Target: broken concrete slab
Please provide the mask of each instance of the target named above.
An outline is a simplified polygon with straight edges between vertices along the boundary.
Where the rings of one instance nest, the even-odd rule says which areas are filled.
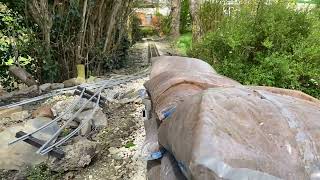
[[[72,104],[75,99],[73,98],[69,98],[64,100],[56,102],[51,108],[56,116],[61,114]],[[61,118],[64,120],[66,120],[72,117],[73,113],[74,113],[80,109],[82,105],[86,102],[86,101],[87,100],[82,98],[79,103],[76,104],[74,109],[73,112],[70,112],[66,114]],[[85,107],[83,110],[94,109],[92,108],[96,105],[92,102],[89,102]]]
[[[62,83],[55,83],[51,84],[50,88],[51,90],[60,89],[64,88],[64,84]]]
[[[46,83],[41,85],[40,84],[39,89],[43,92],[45,92],[50,91],[51,83]]]
[[[19,90],[14,91],[9,93],[4,94],[0,96],[0,100],[12,100],[12,98],[18,98],[27,97],[31,97],[36,96],[40,94],[39,91],[38,86],[36,85],[32,85],[34,86],[31,86],[27,88]]]
[[[97,110],[94,115],[92,119],[92,126],[96,129],[102,129],[102,128],[107,126],[107,124],[108,124],[106,115],[100,110]],[[80,122],[84,120],[85,120],[85,118],[91,114],[92,110],[87,110],[82,112],[78,115],[77,120]]]
[[[44,105],[46,106],[42,106],[37,109],[36,110],[32,112],[32,116],[33,118],[40,117],[47,117],[52,119],[54,116],[53,112],[52,111],[50,106]]]
[[[52,120],[49,118],[43,117],[39,117],[28,121],[23,125],[18,125],[8,128],[0,133],[0,169],[9,170],[20,170],[25,168],[26,166],[39,164],[46,161],[47,156],[43,156],[36,154],[37,148],[34,147],[22,141],[21,141],[9,146],[8,143],[15,139],[15,134],[20,131],[31,132],[43,125],[47,123]],[[57,123],[55,123],[33,136],[37,138],[43,140],[47,140],[56,132],[59,127]]]
[[[68,80],[67,80],[63,82],[65,88],[66,87],[72,87],[80,85],[82,82],[78,80],[76,79],[78,78],[73,78]]]
[[[79,125],[79,123],[73,120],[74,121],[72,121],[68,124],[66,128],[69,128],[74,129],[78,127]]]
[[[84,122],[85,121],[81,121],[80,126],[82,126],[83,124],[85,125],[80,129],[80,134],[81,136],[85,136],[89,135],[92,129],[92,120],[88,120],[90,121],[85,124],[84,123]]]
[[[22,89],[18,91],[14,91],[14,95],[12,96],[34,96],[39,94],[39,90],[37,85],[34,85],[27,88],[23,89]]]
[[[11,114],[14,113],[22,111],[22,107],[20,106],[16,106],[18,107],[11,108],[0,110],[0,118],[3,118],[10,117]]]
[[[94,158],[97,153],[97,142],[89,141],[88,139],[79,137],[74,139],[74,143],[71,144],[64,147],[63,148],[64,152],[66,152],[66,154],[64,158],[60,160],[57,159],[52,157],[49,161],[48,164],[51,170],[59,172],[63,172],[73,170],[77,170],[86,166],[90,164],[92,160],[93,156]]]

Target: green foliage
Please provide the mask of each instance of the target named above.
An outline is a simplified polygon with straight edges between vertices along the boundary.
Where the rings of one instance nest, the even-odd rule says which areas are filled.
[[[143,36],[140,29],[141,23],[142,25],[140,18],[135,15],[131,17],[131,26],[132,30],[131,34],[132,38],[132,43],[135,43],[139,41],[143,38]]]
[[[60,173],[56,174],[52,173],[46,165],[42,164],[41,164],[39,165],[38,165],[28,169],[27,174],[27,180],[57,180],[62,178]]]
[[[167,35],[171,32],[172,25],[171,27],[172,17],[170,16],[165,16],[159,13],[155,16],[157,16],[159,20],[160,33],[164,33],[162,34]]]
[[[157,35],[157,32],[155,28],[151,27],[142,27],[141,26],[140,31],[142,35],[142,37],[146,37],[153,36]]]
[[[190,7],[189,0],[181,0],[181,6],[180,23],[180,33],[184,34],[192,31],[192,25],[191,27],[192,21],[190,11]]]
[[[316,97],[320,98],[320,44],[320,17],[319,10],[314,10],[313,12],[299,11],[290,8],[284,3],[274,3],[267,5],[262,5],[256,12],[251,10],[250,8],[242,7],[240,11],[231,16],[226,18],[219,28],[212,32],[207,33],[201,42],[194,44],[189,52],[190,55],[207,61],[220,73],[236,80],[244,84],[263,85],[302,90],[307,93]]]
[[[0,83],[6,86],[10,90],[15,89],[14,83],[15,85],[16,80],[10,76],[8,71],[9,65],[18,64],[25,69],[30,72],[36,72],[36,60],[29,54],[30,42],[33,37],[33,32],[29,29],[24,26],[25,24],[24,19],[17,13],[9,9],[4,5],[0,3],[0,56],[1,60],[0,69]]]
[[[202,4],[201,4],[199,12],[198,11],[200,21],[200,25],[202,33],[207,33],[205,32],[213,31],[217,29],[224,16],[224,1],[222,0],[213,0],[209,1],[206,1]]]
[[[127,37],[125,36],[123,36],[120,42],[119,46],[113,53],[107,54],[101,54],[104,69],[107,70],[117,69],[125,67],[127,64],[127,56],[130,45],[130,43]]]
[[[101,10],[92,12],[92,10],[99,6],[107,9],[112,6],[113,1],[109,0],[101,4],[96,1],[88,1],[87,14],[84,20],[84,31],[80,32],[82,23],[81,22],[83,5],[83,1],[76,0],[62,1],[57,4],[55,1],[48,1],[48,7],[40,7],[30,1],[20,0],[22,1],[2,0],[0,4],[0,56],[1,60],[0,73],[0,83],[6,87],[15,85],[17,81],[8,75],[8,66],[14,63],[19,64],[30,73],[41,83],[50,82],[59,82],[76,76],[76,63],[86,63],[86,69],[97,75],[104,72],[104,67],[108,67],[106,69],[122,67],[126,61],[127,51],[129,46],[126,29],[125,25],[127,21],[125,14],[129,14],[130,8],[125,10],[121,9],[122,15],[117,18],[117,23],[114,27],[110,41],[106,42],[108,23],[104,23],[104,19],[111,15],[110,11]],[[45,19],[48,15],[48,27],[39,22],[41,19]],[[133,37],[142,37],[141,31],[135,31],[138,29],[133,29],[133,33],[140,33],[140,35]],[[136,22],[135,27],[139,27],[139,22]],[[98,17],[103,19],[98,21]]]
[[[125,144],[125,148],[130,148],[135,146],[136,145],[132,142],[134,141],[129,141]]]
[[[24,14],[25,6],[25,0],[1,0],[1,3],[5,4],[7,7],[15,12],[19,13],[19,15],[23,15]]]
[[[179,50],[181,54],[186,55],[188,50],[191,48],[192,42],[192,34],[190,33],[185,34],[181,35],[175,43],[175,47]]]

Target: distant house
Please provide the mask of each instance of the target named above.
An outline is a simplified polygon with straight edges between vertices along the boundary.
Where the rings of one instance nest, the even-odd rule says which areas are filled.
[[[136,14],[139,18],[141,20],[142,26],[147,26],[154,27],[158,25],[159,24],[159,20],[157,16],[155,15],[158,14],[158,13],[162,15],[167,16],[171,13],[170,12],[169,0],[144,0],[140,2],[137,7],[134,8],[134,10]]]

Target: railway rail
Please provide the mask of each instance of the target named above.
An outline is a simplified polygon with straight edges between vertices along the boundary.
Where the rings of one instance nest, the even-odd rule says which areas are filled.
[[[148,63],[151,63],[151,58],[154,57],[160,56],[160,54],[157,48],[155,43],[153,41],[149,41],[148,44]]]
[[[78,96],[66,109],[63,113],[51,121],[45,124],[39,128],[29,133],[25,133],[24,135],[18,136],[18,138],[8,143],[11,145],[21,141],[24,141],[34,139],[33,135],[47,128],[54,123],[60,121],[66,113],[73,112],[80,101],[84,97],[86,89],[97,89],[80,107],[55,133],[50,139],[43,143],[37,151],[38,154],[44,155],[58,148],[70,139],[80,131],[93,117],[95,113],[99,108],[100,100],[102,96],[101,93],[106,89],[111,88],[117,85],[122,84],[145,77],[149,74],[149,67],[147,69],[129,76],[119,76],[115,78],[106,80],[91,84],[87,84],[81,85],[81,88],[76,87],[66,88],[54,91],[48,94],[43,95],[23,101],[0,107],[0,111],[2,109],[11,108],[16,106],[23,105],[41,100],[69,92],[76,91],[82,89]],[[83,110],[94,98],[96,99],[94,107],[89,115],[85,117],[82,124],[80,125],[66,136],[62,138],[56,142],[55,141],[60,135],[63,131]],[[148,42],[148,50],[149,62],[152,57],[155,57],[160,55],[154,42]]]

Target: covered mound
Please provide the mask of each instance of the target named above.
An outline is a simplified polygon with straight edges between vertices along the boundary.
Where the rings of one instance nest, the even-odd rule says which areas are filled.
[[[206,63],[200,60],[178,57],[159,57],[152,67],[152,77],[145,85],[152,102],[152,109],[156,116],[155,119],[162,120],[158,132],[159,144],[172,154],[184,175],[189,179],[230,179],[234,180],[243,179],[284,179],[295,180],[320,178],[319,152],[320,124],[320,101],[299,91],[269,87],[253,86],[244,86],[233,80],[218,74],[210,69]],[[187,61],[187,66],[182,63],[183,59]]]
[[[180,101],[185,97],[198,93],[210,87],[223,87],[240,86],[241,84],[231,79],[221,75],[215,73],[215,72],[210,65],[202,61],[197,59],[178,57],[172,57],[162,56],[157,58],[152,67],[150,80],[145,83],[145,86],[148,92],[152,99],[152,103],[155,111],[159,118],[162,119],[161,117],[164,112],[173,107]]]
[[[275,179],[279,178],[288,179],[309,179],[319,173],[318,167],[320,127],[320,105],[303,99],[275,94],[271,92],[238,87],[209,89],[191,97],[186,97],[183,102],[178,105],[173,115],[162,123],[159,129],[159,138],[160,144],[170,151],[182,166],[186,176],[193,179]]]
[[[158,57],[152,58],[152,67],[150,75],[150,79],[164,72],[173,71],[177,72],[178,71],[187,71],[190,73],[196,72],[209,73],[216,73],[216,72],[210,65],[205,62],[198,59],[192,58],[183,57],[175,56],[160,56]]]

